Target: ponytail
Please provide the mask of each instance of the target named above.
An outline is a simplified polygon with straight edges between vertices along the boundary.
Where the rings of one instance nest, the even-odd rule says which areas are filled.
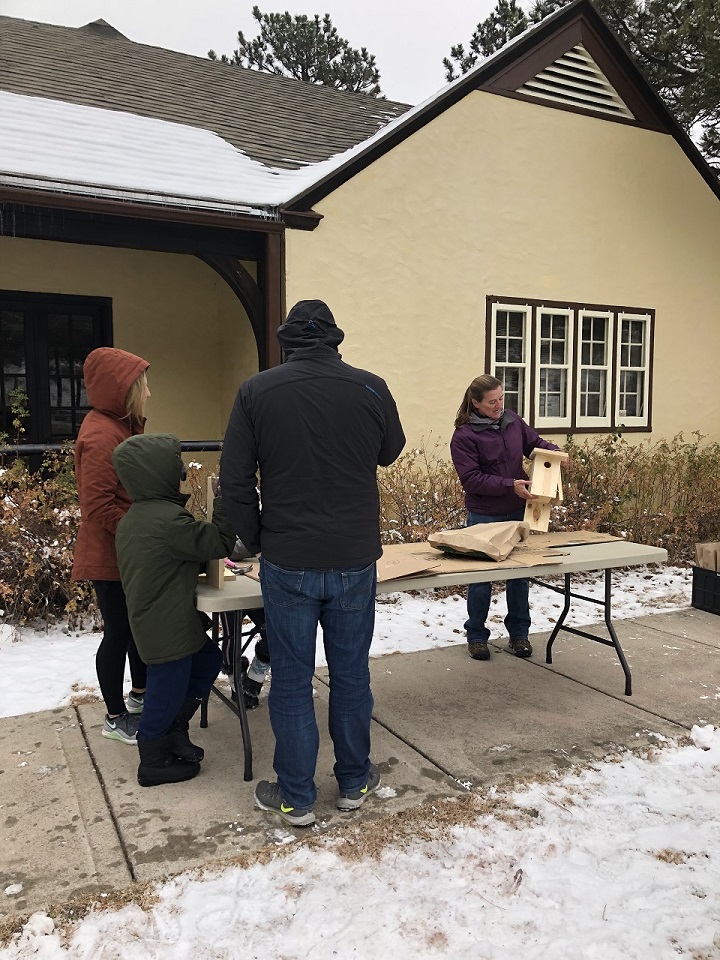
[[[457,412],[454,425],[456,429],[469,422],[471,416],[475,411],[472,401],[481,402],[487,393],[503,386],[502,382],[495,377],[488,374],[483,374],[473,380],[467,389],[462,402]]]

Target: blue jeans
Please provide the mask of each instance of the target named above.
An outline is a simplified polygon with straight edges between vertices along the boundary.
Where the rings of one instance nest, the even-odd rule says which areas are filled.
[[[512,579],[506,581],[506,595],[508,612],[504,622],[510,639],[527,639],[531,623],[529,608],[529,581],[525,579]],[[464,624],[468,642],[487,642],[490,636],[490,630],[485,626],[491,603],[492,583],[469,584],[467,597],[468,619]],[[523,520],[524,508],[516,512],[500,515],[482,515],[469,512],[466,525],[470,526],[480,523],[488,523]]]
[[[165,663],[147,665],[147,684],[143,707],[138,728],[138,738],[143,739],[155,739],[167,735],[187,697],[199,702],[209,693],[222,665],[222,655],[215,642],[208,639],[202,648],[193,655]]]
[[[368,659],[375,618],[376,565],[346,570],[291,570],[272,564],[261,557],[260,575],[265,608],[267,636],[272,666],[272,679],[268,701],[271,724],[276,742],[273,765],[283,799],[298,808],[311,808],[316,800],[315,773],[319,743],[319,736],[314,707],[312,680],[314,674],[317,627],[321,626],[330,679],[329,728],[335,755],[334,773],[341,792],[353,792],[365,786],[369,772],[370,726],[373,706]]]

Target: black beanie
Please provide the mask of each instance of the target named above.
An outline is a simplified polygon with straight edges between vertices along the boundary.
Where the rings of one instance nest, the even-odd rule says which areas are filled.
[[[285,323],[278,328],[277,335],[280,344],[286,352],[296,349],[324,344],[335,349],[344,340],[344,333],[336,324],[331,311],[322,300],[303,300],[295,304],[289,312]]]

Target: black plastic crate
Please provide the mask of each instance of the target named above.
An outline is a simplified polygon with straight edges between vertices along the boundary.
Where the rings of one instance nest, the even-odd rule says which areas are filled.
[[[693,567],[692,597],[691,602],[692,607],[715,614],[720,615],[720,573],[698,567]]]

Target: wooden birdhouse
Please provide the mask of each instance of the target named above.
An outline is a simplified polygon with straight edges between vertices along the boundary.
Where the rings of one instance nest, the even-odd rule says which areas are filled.
[[[568,454],[564,452],[537,448],[530,455],[531,462],[529,475],[531,483],[528,489],[537,499],[526,501],[524,520],[530,525],[530,529],[539,532],[548,532],[552,504],[561,503],[563,496],[561,474],[561,465],[568,460]]]

